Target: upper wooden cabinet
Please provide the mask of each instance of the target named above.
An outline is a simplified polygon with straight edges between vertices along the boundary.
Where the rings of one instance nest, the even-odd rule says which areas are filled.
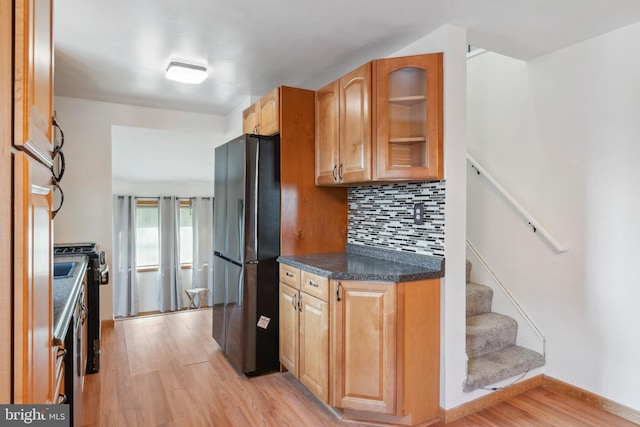
[[[435,180],[443,178],[442,107],[442,53],[375,60],[351,72],[316,92],[316,185],[343,185],[379,182]]]
[[[442,54],[431,54],[374,61],[376,80],[376,124],[374,181],[403,180],[430,180],[443,179],[442,148]]]
[[[243,134],[256,134],[258,129],[258,112],[257,103],[255,103],[243,111]]]
[[[316,185],[338,185],[369,181],[371,180],[371,62],[351,72],[317,91],[316,100]]]
[[[249,107],[243,111],[243,133],[248,134],[273,135],[280,132],[280,87],[274,89]]]
[[[262,135],[274,135],[280,131],[280,97],[279,88],[276,88],[261,98],[258,102],[258,112],[259,122],[258,133]]]
[[[341,183],[351,183],[371,180],[371,64],[367,64],[347,74],[339,79],[340,88],[339,127],[339,151],[340,163],[338,169],[338,175]]]
[[[315,180],[317,185],[332,185],[338,182],[339,148],[339,81],[337,80],[316,91],[315,97],[316,101],[315,120],[316,124],[315,155]]]
[[[52,24],[52,0],[16,0],[15,5],[15,24],[14,51],[15,55],[14,88],[14,145],[26,151],[35,158],[49,166],[52,164],[53,144],[52,119],[53,113],[52,101],[53,91],[53,47]]]

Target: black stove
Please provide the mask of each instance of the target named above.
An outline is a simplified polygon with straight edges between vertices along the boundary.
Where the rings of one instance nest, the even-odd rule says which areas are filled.
[[[93,244],[76,244],[78,245],[70,246],[54,245],[54,255],[65,254],[77,254],[92,253],[97,251],[97,245]]]
[[[87,303],[88,307],[87,323],[87,350],[88,355],[86,373],[91,374],[99,372],[100,362],[100,348],[101,330],[100,307],[100,285],[108,284],[109,278],[105,254],[96,243],[88,242],[76,243],[54,244],[54,256],[58,257],[67,255],[72,256],[84,255],[88,257],[87,278]]]

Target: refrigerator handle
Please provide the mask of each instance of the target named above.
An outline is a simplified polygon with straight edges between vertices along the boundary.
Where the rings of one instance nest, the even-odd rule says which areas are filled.
[[[244,265],[240,273],[238,280],[238,293],[239,297],[238,298],[238,303],[241,307],[244,303],[244,276],[245,270]]]
[[[244,201],[241,197],[238,201],[237,217],[238,216],[236,223],[238,228],[238,235],[239,243],[238,241],[239,257],[240,261],[244,263],[244,250],[245,252],[244,244],[243,225],[242,227],[244,216]]]

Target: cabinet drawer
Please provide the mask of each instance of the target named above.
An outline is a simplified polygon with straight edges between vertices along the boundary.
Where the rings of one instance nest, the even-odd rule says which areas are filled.
[[[281,263],[280,266],[280,281],[296,289],[300,289],[300,269]]]
[[[303,270],[302,272],[301,285],[300,290],[308,294],[316,297],[324,301],[328,301],[329,287],[328,285],[329,281],[327,277],[320,276]]]

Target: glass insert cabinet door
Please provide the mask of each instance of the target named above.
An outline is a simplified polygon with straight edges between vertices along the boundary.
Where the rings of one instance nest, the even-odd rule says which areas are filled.
[[[375,142],[376,164],[374,181],[392,180],[438,180],[443,178],[442,165],[442,53],[387,59],[375,61],[377,128]]]

